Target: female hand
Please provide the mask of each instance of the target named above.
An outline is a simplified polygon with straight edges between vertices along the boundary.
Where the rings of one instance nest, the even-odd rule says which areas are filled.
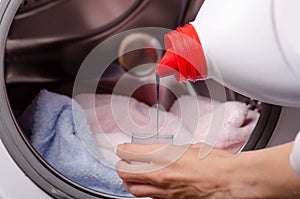
[[[124,183],[125,188],[134,195],[138,197],[145,197],[178,199],[179,198],[185,199],[202,198],[231,198],[230,190],[227,181],[230,177],[230,170],[227,163],[233,155],[223,150],[213,149],[210,147],[206,148],[209,154],[201,159],[199,157],[199,151],[201,147],[208,147],[204,144],[195,144],[188,146],[162,145],[121,145],[118,147],[117,154],[121,159],[116,165],[117,170]],[[144,162],[143,164],[135,162]]]
[[[292,142],[267,149],[239,153],[234,155],[219,149],[214,149],[204,144],[196,144],[188,146],[160,145],[120,145],[117,150],[117,155],[122,159],[115,164],[119,175],[122,178],[125,188],[134,195],[138,197],[147,197],[177,199],[211,198],[216,199],[220,198],[225,199],[247,199],[266,198],[270,199],[295,198],[300,198],[300,180],[292,169],[289,162],[289,157],[293,144]],[[199,150],[204,153],[199,157]],[[129,162],[144,162],[143,164]]]

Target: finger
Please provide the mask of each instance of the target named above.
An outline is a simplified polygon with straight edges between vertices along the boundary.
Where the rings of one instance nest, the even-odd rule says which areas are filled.
[[[128,182],[143,183],[150,183],[149,177],[145,171],[145,173],[140,171],[141,172],[136,172],[141,169],[139,168],[134,168],[134,164],[132,168],[126,168],[128,163],[123,161],[118,161],[116,165],[116,169],[119,176],[124,182]],[[135,171],[132,171],[133,170]]]
[[[129,163],[123,160],[121,160],[116,163],[116,169],[119,175],[123,180],[132,181],[136,181],[140,179],[150,181],[152,181],[153,175],[152,177],[153,172],[163,168],[161,165],[157,164],[150,163],[148,164],[140,164],[142,163],[135,164]]]
[[[199,143],[192,144],[191,143],[190,148],[200,148],[203,143],[201,142],[197,142]]]
[[[142,183],[138,183],[124,182],[124,187],[131,193],[135,196],[138,197],[144,197],[161,198],[165,198],[164,195],[167,195],[167,190],[154,186],[150,184]]]
[[[168,145],[159,144],[147,145],[128,144],[118,145],[117,150],[117,154],[120,158],[129,162],[148,162],[155,161],[157,158]]]
[[[119,172],[125,173],[129,175],[129,174],[141,174],[148,173],[155,170],[156,165],[149,163],[130,163],[126,161],[122,160],[121,160],[116,163],[116,170]],[[136,175],[132,175],[134,176]],[[126,180],[128,180],[127,178]]]
[[[133,153],[148,153],[153,151],[158,150],[169,144],[149,144],[145,145],[141,144],[120,144],[119,146],[118,144],[118,149]]]
[[[185,152],[185,151],[189,149],[189,145],[183,145],[179,146],[175,145],[162,145],[158,144],[152,145],[134,145],[128,144],[130,145],[120,145],[117,149],[117,155],[123,160],[129,162],[145,162],[149,163],[148,167],[144,168],[145,169],[141,171],[139,170],[136,172],[149,172],[166,167],[173,163],[181,157]],[[132,172],[131,168],[125,168],[126,170]],[[140,151],[144,152],[146,152],[142,154]]]

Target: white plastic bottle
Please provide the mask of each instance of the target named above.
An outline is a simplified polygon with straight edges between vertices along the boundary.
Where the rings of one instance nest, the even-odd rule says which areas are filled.
[[[156,68],[156,72],[162,77],[169,75],[175,74],[178,81],[193,80],[191,81],[202,80],[208,78],[212,78],[224,84],[229,88],[237,92],[264,102],[285,106],[300,107],[300,26],[299,22],[300,16],[300,0],[206,0],[199,12],[195,21],[167,34],[165,38],[165,43],[167,51],[160,63]]]

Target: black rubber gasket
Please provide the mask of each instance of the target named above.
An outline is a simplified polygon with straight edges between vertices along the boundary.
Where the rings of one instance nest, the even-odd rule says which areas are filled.
[[[262,104],[262,108],[260,116],[256,126],[255,127],[249,139],[243,148],[243,151],[256,150],[261,149],[266,147],[270,139],[277,124],[281,111],[281,106],[277,106],[268,104]]]

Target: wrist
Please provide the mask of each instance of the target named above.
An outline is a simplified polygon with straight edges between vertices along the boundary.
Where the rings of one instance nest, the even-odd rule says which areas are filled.
[[[242,153],[234,155],[230,164],[231,171],[230,169],[229,174],[230,172],[229,188],[232,198],[244,199],[253,198],[251,199],[259,198],[263,198],[261,192],[260,194],[258,179],[260,178],[258,169],[261,168],[263,163],[261,158],[255,158],[253,152],[242,152]],[[258,153],[258,151],[255,152]]]
[[[261,150],[245,152],[233,156],[233,161],[231,161],[231,174],[230,191],[234,198],[253,198],[251,199],[260,198],[299,198],[299,194],[300,182],[290,165],[289,156],[292,144],[286,144],[280,146]]]

